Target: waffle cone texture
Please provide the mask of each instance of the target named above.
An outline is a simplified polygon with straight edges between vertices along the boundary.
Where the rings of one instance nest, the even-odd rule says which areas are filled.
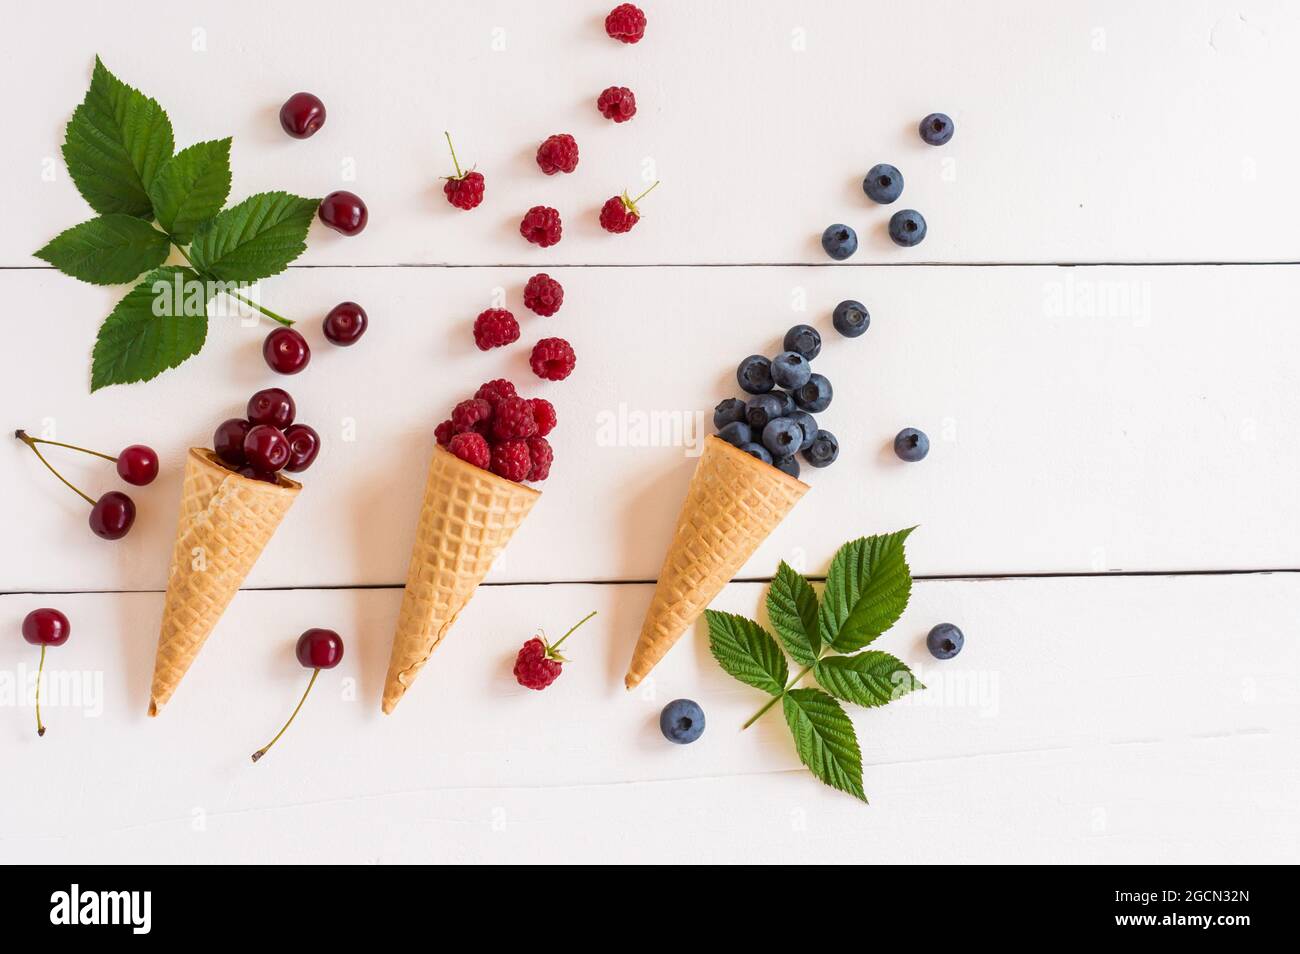
[[[382,700],[383,713],[391,713],[469,600],[540,495],[539,491],[500,477],[464,461],[440,447],[435,447],[429,468]]]
[[[280,475],[275,484],[240,476],[223,465],[212,451],[193,447],[187,454],[177,531],[171,560],[148,715],[156,716],[169,700],[301,489],[301,485]]]
[[[698,461],[625,678],[628,690],[638,685],[697,618],[809,489],[808,485],[759,460],[720,439],[710,436]]]

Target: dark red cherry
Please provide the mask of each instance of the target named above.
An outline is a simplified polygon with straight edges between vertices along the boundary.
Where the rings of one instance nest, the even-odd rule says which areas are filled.
[[[89,521],[92,531],[99,537],[109,540],[116,540],[125,536],[132,527],[136,514],[136,508],[132,499],[124,493],[117,491],[110,491],[101,496],[92,506]]]
[[[321,628],[311,628],[302,634],[296,643],[296,657],[303,667],[313,669],[328,669],[336,667],[343,657],[344,651],[343,641],[337,632]]]
[[[329,227],[347,236],[353,236],[360,233],[366,226],[368,219],[368,211],[364,202],[354,193],[340,190],[331,193],[322,200],[318,212],[320,220]]]
[[[268,424],[283,430],[294,422],[296,411],[296,406],[291,394],[280,388],[273,387],[258,391],[250,399],[247,406],[247,419],[253,425]]]
[[[321,442],[319,435],[313,428],[304,424],[294,424],[285,430],[285,436],[290,445],[290,458],[284,469],[291,472],[300,472],[309,468],[319,453]]]
[[[326,112],[323,102],[313,94],[305,92],[299,92],[292,95],[282,106],[279,113],[280,124],[286,133],[295,139],[305,139],[315,134],[325,124]]]
[[[28,613],[22,622],[22,633],[25,640],[32,645],[57,646],[62,645],[68,640],[70,633],[70,624],[66,616],[55,608],[38,608]]]
[[[251,426],[249,421],[242,419],[228,419],[218,426],[213,438],[213,449],[223,462],[234,468],[242,467],[246,462],[244,443],[247,433]]]
[[[290,445],[283,432],[274,426],[264,424],[251,426],[245,438],[244,451],[248,465],[258,471],[269,474],[280,470],[288,463],[290,454]]]
[[[129,446],[119,453],[116,464],[117,473],[125,482],[138,486],[149,485],[156,477],[159,470],[159,461],[157,453],[149,446],[136,444]]]
[[[310,361],[310,349],[304,337],[294,329],[286,327],[279,327],[270,332],[265,340],[263,348],[264,358],[271,369],[282,374],[296,374],[303,370]]]
[[[326,338],[336,345],[349,346],[355,343],[368,328],[368,316],[364,309],[356,302],[346,301],[334,306],[323,321],[323,331]]]

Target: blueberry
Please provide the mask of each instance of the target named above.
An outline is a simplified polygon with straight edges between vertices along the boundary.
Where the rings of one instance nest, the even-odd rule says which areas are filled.
[[[799,448],[800,451],[807,450],[812,444],[818,430],[818,425],[812,415],[800,410],[796,410],[784,416],[799,424],[803,433],[804,438]]]
[[[777,416],[782,417],[786,417],[794,413],[797,409],[793,394],[785,391],[778,391],[774,390],[771,394],[782,401],[782,407],[780,412]]]
[[[889,204],[898,199],[903,190],[904,181],[901,172],[891,164],[877,164],[870,169],[863,181],[863,189],[867,196],[877,203],[884,204]]]
[[[955,127],[950,117],[943,113],[931,113],[924,118],[919,125],[919,132],[922,139],[929,145],[938,146],[947,143],[952,137]]]
[[[888,228],[891,239],[898,245],[904,247],[912,247],[918,244],[925,238],[927,230],[926,222],[923,216],[915,210],[907,209],[895,213],[890,219]]]
[[[743,360],[737,368],[737,380],[741,389],[750,394],[761,394],[770,391],[774,385],[770,362],[766,357],[759,355],[751,355]]]
[[[794,398],[798,409],[809,412],[819,412],[825,410],[831,402],[832,396],[832,389],[829,380],[821,374],[813,373],[806,384],[794,392]]]
[[[734,421],[723,426],[718,432],[717,437],[735,446],[740,447],[753,441],[753,431],[745,421]]]
[[[806,383],[812,372],[809,362],[800,354],[794,351],[784,351],[772,359],[772,377],[777,387],[788,389],[797,389]]]
[[[796,458],[792,455],[776,458],[773,462],[773,466],[792,477],[798,479],[800,474],[800,466]]]
[[[782,398],[776,393],[770,393],[755,396],[748,401],[747,408],[747,421],[757,438],[769,422],[782,416],[783,404]]]
[[[723,400],[715,406],[713,421],[715,430],[720,430],[727,424],[745,420],[746,401],[735,398],[729,398]]]
[[[870,316],[865,306],[856,300],[846,300],[839,303],[835,308],[833,314],[833,324],[836,330],[845,337],[854,338],[863,334],[870,326]]]
[[[705,728],[705,716],[700,706],[692,700],[678,699],[665,706],[660,715],[660,727],[663,734],[669,741],[679,744],[690,744],[701,736]]]
[[[958,627],[950,623],[941,623],[932,628],[927,637],[927,646],[932,655],[939,659],[948,659],[957,655],[964,646],[964,635]]]
[[[774,458],[788,457],[798,451],[804,440],[803,430],[799,424],[790,418],[782,417],[771,420],[764,428],[762,434],[762,443],[772,454]]]
[[[805,459],[812,467],[827,467],[837,459],[839,451],[838,439],[830,432],[818,429],[811,444],[803,453]]]
[[[822,343],[820,333],[814,328],[805,324],[801,324],[792,327],[786,334],[783,341],[783,348],[787,351],[793,351],[802,355],[806,360],[811,361],[820,353]]]
[[[897,456],[904,461],[916,462],[925,458],[928,453],[930,445],[927,435],[918,429],[909,427],[902,430],[897,434],[894,440],[894,449]]]
[[[858,240],[855,231],[849,226],[842,224],[835,224],[828,227],[822,234],[821,243],[824,250],[834,260],[841,261],[848,258],[857,250]]]
[[[748,443],[740,447],[741,450],[753,457],[768,464],[773,464],[772,458],[768,451],[760,444],[754,443]]]

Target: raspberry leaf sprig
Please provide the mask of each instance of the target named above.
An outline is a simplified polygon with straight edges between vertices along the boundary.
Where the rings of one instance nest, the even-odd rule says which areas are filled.
[[[230,288],[280,273],[305,250],[305,238],[320,201],[278,192],[259,193],[222,212],[231,187],[230,138],[198,143],[175,153],[170,117],[156,101],[122,82],[96,57],[90,88],[66,126],[63,154],[71,179],[97,216],[59,234],[34,254],[74,278],[97,285],[123,284],[140,279],[102,323],[93,352],[91,391],[113,384],[149,380],[197,353],[205,343],[209,304],[219,290],[286,326],[294,323]],[[189,267],[163,265],[175,247]]]
[[[739,615],[706,610],[711,652],[722,668],[733,677],[773,696],[742,728],[747,728],[780,701],[801,761],[824,783],[866,802],[862,781],[862,758],[854,727],[840,703],[847,702],[866,707],[878,707],[922,686],[904,663],[889,653],[862,649],[895,624],[907,607],[912,581],[903,546],[914,527],[891,534],[860,538],[844,544],[833,557],[821,601],[810,583],[783,561],[768,591],[767,614],[780,642],[758,623]],[[795,688],[810,673],[822,688]],[[790,679],[786,652],[802,669]]]

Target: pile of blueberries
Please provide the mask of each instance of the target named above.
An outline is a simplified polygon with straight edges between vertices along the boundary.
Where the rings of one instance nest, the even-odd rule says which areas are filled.
[[[728,398],[718,403],[713,414],[717,436],[756,458],[798,478],[801,469],[796,454],[812,467],[826,467],[837,459],[840,447],[834,434],[819,427],[813,414],[827,410],[834,396],[830,380],[812,371],[811,362],[822,350],[821,334],[810,325],[800,324],[790,328],[783,339],[783,351],[770,359],[759,354],[746,357],[737,368],[738,387],[751,396],[747,400]],[[845,300],[833,312],[833,326],[844,337],[857,338],[869,328],[870,314],[859,301]]]

